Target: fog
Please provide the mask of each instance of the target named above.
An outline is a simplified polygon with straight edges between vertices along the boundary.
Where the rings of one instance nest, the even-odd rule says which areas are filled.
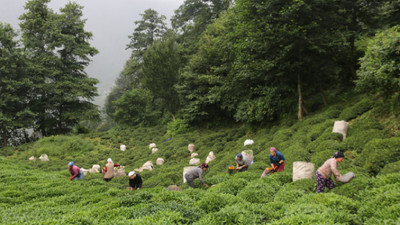
[[[141,20],[141,15],[145,10],[150,8],[167,17],[167,24],[170,25],[170,19],[178,7],[183,4],[184,0],[74,0],[80,5],[84,7],[83,12],[83,18],[87,19],[86,23],[85,30],[93,33],[92,45],[99,50],[99,54],[93,57],[91,64],[87,67],[86,71],[90,77],[99,79],[98,92],[100,96],[95,99],[94,103],[102,107],[106,96],[114,84],[115,80],[121,71],[126,61],[131,54],[130,50],[125,50],[126,46],[130,41],[128,36],[132,34],[135,28],[134,21]],[[0,0],[0,21],[11,25],[15,30],[19,30],[19,21],[18,17],[24,13],[24,6],[27,0]],[[70,1],[62,0],[51,0],[48,6],[58,13],[60,8],[64,7]]]

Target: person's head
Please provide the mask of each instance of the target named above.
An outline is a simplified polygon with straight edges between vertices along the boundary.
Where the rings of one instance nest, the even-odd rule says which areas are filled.
[[[72,161],[68,163],[68,168],[71,168],[74,164],[74,162]]]
[[[343,152],[336,152],[333,156],[333,158],[335,158],[337,162],[342,162],[344,160],[344,156]]]
[[[276,148],[275,147],[271,147],[270,149],[270,153],[274,158],[276,154]]]
[[[135,171],[130,171],[128,174],[128,175],[130,179],[134,179],[136,176],[136,175]]]
[[[206,171],[208,168],[208,164],[207,163],[203,163],[198,167],[200,168],[204,171]]]
[[[236,157],[238,160],[242,160],[243,159],[243,155],[240,153],[236,155]]]
[[[108,163],[112,163],[113,162],[111,158],[108,158],[107,161]]]

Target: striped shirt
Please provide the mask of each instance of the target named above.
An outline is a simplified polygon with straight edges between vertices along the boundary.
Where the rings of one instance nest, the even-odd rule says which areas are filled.
[[[337,166],[338,164],[335,158],[330,158],[317,170],[325,179],[329,179],[333,173],[335,177],[339,177],[340,175],[338,169],[337,171]]]

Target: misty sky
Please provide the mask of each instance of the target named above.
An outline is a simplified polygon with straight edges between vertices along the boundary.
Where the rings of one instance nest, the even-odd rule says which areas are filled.
[[[83,12],[83,18],[87,19],[86,23],[85,30],[93,33],[93,40],[91,40],[92,45],[99,50],[99,54],[93,57],[93,60],[86,70],[89,76],[99,79],[98,90],[100,96],[95,99],[95,103],[102,107],[104,103],[105,97],[110,90],[123,67],[131,52],[129,50],[125,50],[126,46],[130,41],[128,36],[132,34],[135,28],[134,21],[141,20],[141,15],[146,9],[150,8],[167,17],[167,23],[169,27],[171,17],[179,6],[183,4],[184,0],[74,0],[80,5],[84,7]],[[15,30],[19,29],[19,16],[24,13],[24,6],[27,0],[0,0],[0,21],[11,25]],[[58,13],[60,8],[65,6],[68,0],[51,0],[48,6]]]

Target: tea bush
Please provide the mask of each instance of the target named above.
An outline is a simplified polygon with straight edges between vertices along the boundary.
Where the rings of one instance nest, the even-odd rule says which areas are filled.
[[[211,129],[189,129],[180,134],[169,135],[167,126],[147,127],[118,127],[106,132],[83,134],[72,136],[57,136],[44,138],[37,142],[16,147],[2,149],[0,159],[2,170],[0,174],[0,224],[230,224],[397,224],[399,220],[399,186],[400,182],[399,167],[399,139],[386,135],[386,126],[371,108],[373,104],[356,96],[351,102],[340,103],[307,115],[303,121],[298,122],[291,118],[270,127],[257,128],[253,126],[241,125]],[[315,170],[337,151],[344,151],[346,158],[338,167],[341,174],[352,171],[357,177],[348,183],[335,182],[337,187],[323,194],[315,194],[316,183],[315,178],[292,182],[292,165],[294,161],[309,161],[315,163]],[[100,173],[88,174],[83,181],[68,181],[67,162],[74,161],[79,167],[91,168],[93,164],[105,165],[107,158],[111,158],[117,163],[122,164],[127,172],[140,167],[147,161],[154,162],[159,156],[165,159],[164,165],[155,165],[153,170],[140,172],[144,181],[142,190],[128,191],[128,177],[115,178],[106,184]],[[202,187],[196,178],[195,183],[196,189],[188,188],[182,181],[182,168],[189,165],[190,153],[187,148],[189,143],[194,143],[200,160],[204,162],[209,152],[213,151],[217,158],[209,163],[210,167],[204,174],[204,181],[213,187]],[[286,156],[285,170],[260,179],[260,175],[269,164],[269,149],[273,145]],[[254,154],[254,162],[246,172],[237,172],[231,175],[226,173],[228,165],[235,165],[235,154],[251,148]],[[338,119],[351,119],[346,141],[342,141],[341,134],[332,133],[334,121]],[[49,154],[50,162],[28,162],[31,155]],[[180,186],[184,190],[177,192],[168,191],[164,188],[173,184]],[[151,154],[149,143],[156,143],[159,152]],[[246,139],[253,139],[255,143],[249,146],[242,145]],[[121,143],[128,147],[124,152],[119,150]],[[337,99],[342,97],[330,96]]]

